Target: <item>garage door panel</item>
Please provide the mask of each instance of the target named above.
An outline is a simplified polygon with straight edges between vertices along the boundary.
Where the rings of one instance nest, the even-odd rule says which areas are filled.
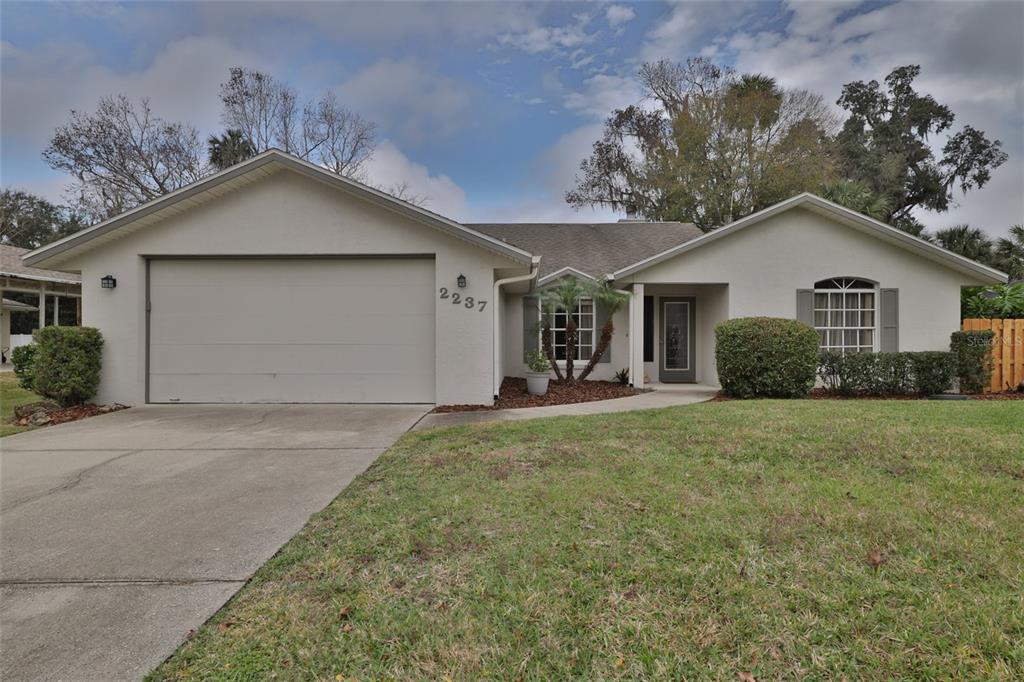
[[[434,360],[432,348],[426,345],[378,344],[327,345],[313,344],[298,346],[291,344],[207,345],[188,344],[170,344],[155,348],[151,355],[150,374],[228,374],[253,373],[254,368],[271,368],[277,373],[318,374],[329,368],[331,373],[377,373],[386,374],[422,372],[424,367],[432,367]]]
[[[397,315],[418,314],[433,310],[434,293],[432,288],[403,285],[327,286],[305,287],[276,283],[273,287],[251,288],[248,293],[239,291],[237,286],[215,284],[166,287],[160,289],[163,305],[175,305],[190,314],[222,316],[224,311],[230,308],[234,314],[259,316],[266,320],[268,309],[273,309],[280,315],[293,310],[296,303],[311,300],[326,302],[344,300],[343,311],[358,314],[381,314],[385,312]],[[388,301],[388,311],[382,310],[380,301]],[[329,306],[323,313],[330,315],[333,309]],[[157,285],[151,284],[151,289],[155,290]]]
[[[433,350],[432,315],[391,314],[378,311],[372,314],[362,314],[356,311],[345,311],[344,316],[312,319],[300,310],[283,310],[271,317],[265,312],[257,316],[232,313],[229,320],[224,320],[224,314],[202,315],[191,313],[172,315],[157,315],[154,309],[150,328],[154,346],[199,343],[212,345],[223,344],[335,344],[339,345],[360,344],[427,342]],[[431,328],[430,338],[425,340],[425,328]]]
[[[217,403],[393,403],[397,402],[430,403],[434,402],[434,377],[432,373],[393,375],[381,374],[216,374],[204,375],[204,381],[196,383],[191,375],[152,375],[150,389],[155,395],[176,396],[188,396],[177,400],[164,400],[160,402]],[[344,400],[338,397],[342,386]],[[395,400],[396,394],[404,398],[400,401]]]
[[[151,402],[434,402],[435,326],[434,262],[429,259],[230,259],[158,260],[150,262],[149,395]]]

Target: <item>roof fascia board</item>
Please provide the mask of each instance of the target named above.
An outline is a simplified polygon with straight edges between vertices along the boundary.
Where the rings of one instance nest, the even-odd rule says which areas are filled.
[[[854,222],[878,234],[889,237],[911,250],[960,271],[990,279],[994,282],[1005,282],[1008,278],[1006,274],[971,260],[881,222],[809,193],[804,193],[774,205],[684,243],[612,273],[612,277],[617,280],[637,273],[649,267],[727,236],[748,226],[762,221],[796,207],[809,205],[829,213],[838,219]]]

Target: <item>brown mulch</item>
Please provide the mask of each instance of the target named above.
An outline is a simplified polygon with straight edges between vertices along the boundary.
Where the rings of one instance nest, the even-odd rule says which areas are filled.
[[[11,422],[20,426],[45,426],[59,424],[78,420],[106,413],[127,409],[127,406],[118,404],[106,405],[85,404],[67,407],[63,407],[47,402],[41,402],[20,406],[15,409],[15,417]]]
[[[605,400],[636,395],[645,392],[626,385],[613,382],[588,380],[571,384],[550,380],[548,391],[545,395],[535,396],[528,393],[525,378],[506,377],[502,383],[499,397],[493,406],[481,405],[439,405],[432,412],[441,413],[475,411],[485,411],[505,409],[570,404]]]
[[[825,388],[814,388],[805,399],[820,400],[925,400],[928,398],[912,395],[872,396],[842,395]],[[1024,400],[1024,392],[1004,392],[1000,393],[993,393],[968,395],[968,400]],[[711,399],[712,402],[737,400],[720,391],[715,397]]]

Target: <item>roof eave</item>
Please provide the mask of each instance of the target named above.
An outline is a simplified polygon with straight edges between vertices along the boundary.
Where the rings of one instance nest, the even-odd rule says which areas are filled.
[[[169,206],[266,165],[277,164],[307,175],[365,199],[375,204],[436,228],[450,235],[475,244],[521,263],[531,263],[532,254],[460,224],[445,217],[391,196],[381,191],[335,174],[320,167],[275,149],[271,149],[253,158],[153,200],[119,215],[22,255],[22,262],[31,266],[37,266],[68,251],[85,245],[94,239]]]
[[[633,275],[657,264],[724,237],[745,227],[759,222],[790,209],[809,204],[845,219],[852,220],[867,228],[891,237],[925,257],[936,256],[947,267],[988,280],[992,283],[1008,282],[1008,275],[902,231],[896,228],[809,193],[803,193],[738,220],[701,236],[612,273],[612,277],[616,280]]]

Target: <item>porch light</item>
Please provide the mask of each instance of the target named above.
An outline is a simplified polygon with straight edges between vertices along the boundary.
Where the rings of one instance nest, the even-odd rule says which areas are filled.
[[[101,278],[101,288],[108,289],[112,289],[116,287],[116,280],[113,276],[109,274]]]
[[[465,275],[460,273],[457,279],[457,284],[459,288],[465,288],[467,285],[467,279]]]

